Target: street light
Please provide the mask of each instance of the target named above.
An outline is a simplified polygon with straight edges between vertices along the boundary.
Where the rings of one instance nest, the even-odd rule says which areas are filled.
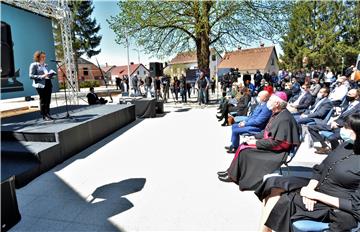
[[[130,67],[129,52],[129,40],[128,36],[127,29],[125,29],[125,37],[126,41],[127,53],[127,63],[128,75],[129,91],[128,89],[129,96],[131,96],[132,84],[130,74]]]

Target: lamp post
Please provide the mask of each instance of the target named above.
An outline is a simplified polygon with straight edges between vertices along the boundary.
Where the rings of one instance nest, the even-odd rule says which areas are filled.
[[[127,51],[127,62],[128,76],[129,88],[128,93],[129,91],[129,96],[131,96],[132,89],[133,89],[131,80],[130,71],[130,67],[129,52],[129,40],[127,30],[125,30],[126,43]]]

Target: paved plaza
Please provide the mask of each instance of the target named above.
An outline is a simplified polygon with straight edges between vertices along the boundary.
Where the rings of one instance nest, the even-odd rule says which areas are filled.
[[[139,231],[184,230],[208,231],[212,230],[227,231],[257,231],[261,212],[261,203],[252,192],[240,192],[237,185],[219,182],[216,172],[227,168],[234,156],[225,152],[224,145],[228,145],[230,140],[230,128],[220,126],[215,117],[216,109],[215,105],[201,108],[195,104],[187,105],[170,103],[165,106],[166,113],[156,118],[146,119],[139,119],[107,137],[40,176],[24,187],[16,191],[22,219],[11,231]],[[322,160],[321,156],[318,160],[305,158],[293,161],[310,166]],[[301,155],[312,157],[313,153],[304,148]]]

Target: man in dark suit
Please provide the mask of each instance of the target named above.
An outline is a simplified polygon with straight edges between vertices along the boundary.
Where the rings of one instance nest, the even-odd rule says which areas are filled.
[[[320,123],[324,120],[333,106],[331,101],[328,98],[329,92],[330,92],[328,88],[321,88],[318,94],[314,105],[309,108],[311,109],[306,110],[303,114],[295,116],[296,121],[300,124],[306,124],[311,122]]]
[[[311,136],[314,141],[319,141],[322,146],[317,149],[316,153],[321,154],[327,154],[330,150],[325,142],[324,138],[318,133],[321,131],[325,131],[332,132],[332,134],[326,138],[330,143],[332,149],[335,149],[339,144],[338,140],[340,139],[340,130],[344,125],[347,117],[352,114],[356,113],[360,113],[359,94],[356,89],[351,89],[347,94],[346,98],[349,103],[347,107],[345,108],[337,119],[330,123],[321,123],[314,125],[309,125],[308,130]]]
[[[92,87],[90,87],[90,93],[87,94],[87,97],[89,105],[100,104],[106,104],[107,102],[108,101],[103,98],[99,98],[95,92],[94,93],[94,88]]]
[[[311,104],[313,99],[311,94],[310,93],[310,86],[309,84],[305,84],[300,88],[302,88],[302,92],[298,98],[297,99],[297,100],[292,103],[289,104],[287,108],[291,113],[301,113],[305,112],[306,108],[307,110]]]

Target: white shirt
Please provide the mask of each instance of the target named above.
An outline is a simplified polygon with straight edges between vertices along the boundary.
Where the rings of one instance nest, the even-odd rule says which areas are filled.
[[[304,90],[299,97],[293,104],[293,105],[297,105],[295,106],[299,105],[299,104],[301,100],[304,96],[306,93]]]
[[[339,101],[343,100],[343,99],[346,95],[348,91],[348,87],[346,85],[342,84],[343,85],[338,86],[337,85],[331,93],[330,92],[329,99],[332,101]]]

